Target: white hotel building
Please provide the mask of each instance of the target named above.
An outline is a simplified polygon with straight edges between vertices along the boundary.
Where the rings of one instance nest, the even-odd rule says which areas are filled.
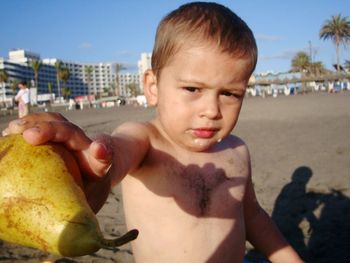
[[[119,84],[115,85],[116,77],[115,63],[79,63],[60,60],[62,67],[69,68],[70,76],[66,84],[60,81],[60,88],[65,87],[70,88],[72,97],[93,94],[100,94],[109,90],[110,91],[118,87],[117,95],[128,97],[127,84],[131,83],[139,85],[140,81],[139,74],[130,74],[132,73],[123,74],[119,73]],[[9,59],[0,58],[0,70],[4,69],[9,77],[6,85],[0,84],[0,99],[6,95],[13,95],[10,86],[12,81],[20,81],[25,80],[33,85],[34,83],[34,73],[31,64],[31,60],[40,60],[42,64],[39,71],[38,80],[37,94],[42,94],[49,93],[48,85],[52,85],[52,91],[57,96],[62,93],[58,91],[58,86],[56,76],[55,64],[58,60],[57,58],[49,59],[41,59],[39,54],[21,49],[15,50],[9,52]],[[92,69],[90,74],[87,73],[87,66]]]

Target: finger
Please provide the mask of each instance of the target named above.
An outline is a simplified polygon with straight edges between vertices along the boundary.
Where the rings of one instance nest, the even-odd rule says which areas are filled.
[[[28,122],[39,121],[49,121],[47,120],[55,121],[68,121],[62,114],[55,112],[42,112],[38,113],[33,113],[22,118],[20,118]]]
[[[97,160],[99,160],[102,162],[106,162],[110,161],[111,157],[111,151],[107,148],[109,147],[102,142],[96,141],[94,141],[90,146],[90,152],[91,156]]]
[[[63,143],[69,149],[75,151],[81,151],[87,149],[91,143],[91,139],[87,137],[83,131],[77,126],[69,122],[65,121],[47,121],[43,122],[38,122],[35,126],[25,130],[23,134],[24,139],[30,144],[37,145],[45,143],[49,141]]]
[[[3,135],[16,134],[22,133],[28,126],[26,124],[28,123],[23,119],[18,119],[14,120],[9,123],[7,128],[3,131]]]
[[[22,133],[27,129],[35,126],[38,122],[49,121],[68,121],[61,114],[57,113],[34,113],[29,115],[22,118],[11,121],[8,126],[3,132],[4,135]]]

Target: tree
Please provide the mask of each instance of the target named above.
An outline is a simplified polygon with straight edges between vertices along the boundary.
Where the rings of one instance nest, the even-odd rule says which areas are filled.
[[[62,92],[62,96],[66,99],[70,97],[71,93],[71,89],[67,87],[63,87]]]
[[[59,73],[62,67],[62,62],[58,60],[55,63],[56,74],[57,86],[58,92],[58,96],[60,99],[61,95],[60,80],[60,76],[59,74],[61,73]]]
[[[117,64],[119,63],[115,64],[115,71],[116,77],[115,81],[116,79],[115,95],[118,96],[119,96],[119,87],[120,89],[119,82],[120,80],[119,75],[120,71],[124,70],[125,69],[127,68],[122,64]]]
[[[305,52],[303,51],[299,51],[292,60],[292,72],[300,72],[302,78],[306,75],[310,73],[311,66],[310,59],[309,55]],[[306,87],[306,86],[304,82],[302,82],[302,88],[304,94]]]
[[[10,79],[10,85],[12,92],[13,95],[12,100],[12,106],[14,107],[16,103],[15,101],[15,97],[17,90],[19,82],[20,81],[16,79],[12,79],[11,81]]]
[[[17,79],[13,79],[10,83],[10,86],[14,95],[16,94],[19,82]]]
[[[292,68],[292,72],[298,72],[302,73],[309,72],[310,70],[310,59],[307,53],[303,51],[301,51],[297,53],[292,60],[291,64]]]
[[[321,61],[317,61],[313,63],[312,63],[311,67],[312,69],[312,73],[316,75],[317,76],[327,73],[327,71],[324,66],[322,62]]]
[[[126,88],[128,92],[129,95],[130,93],[130,97],[135,97],[139,94],[138,89],[138,85],[134,82],[126,84]]]
[[[0,83],[6,83],[8,80],[8,75],[6,71],[4,70],[6,69],[1,69],[0,72]]]
[[[111,96],[116,95],[116,91],[115,93],[116,88],[116,84],[115,82],[111,82],[107,88],[106,86],[106,91],[108,94],[108,96]],[[119,93],[118,95],[120,95]]]
[[[339,48],[340,44],[344,44],[344,48],[346,46],[350,39],[350,21],[346,19],[348,18],[346,17],[342,17],[340,13],[339,15],[335,16],[332,16],[331,19],[325,21],[325,22],[320,31],[319,35],[320,39],[326,40],[329,39],[335,44],[336,49],[337,71],[341,70],[340,69],[340,61]]]
[[[67,85],[67,81],[68,81],[71,75],[69,69],[66,67],[62,67],[59,71],[59,79],[64,82],[65,86]]]
[[[32,60],[31,62],[31,66],[33,70],[34,73],[35,87],[38,88],[38,83],[39,71],[42,65],[42,62],[39,60]]]
[[[0,72],[0,84],[3,84],[3,87],[6,87],[6,84],[5,84],[8,80],[8,76],[7,72],[3,69],[1,69]]]
[[[84,68],[84,69],[86,76],[88,87],[88,95],[91,95],[91,91],[92,77],[93,67],[90,65],[86,65]]]
[[[47,83],[48,87],[48,91],[50,95],[50,102],[51,104],[53,100],[52,95],[52,83],[50,82]]]
[[[62,95],[65,99],[71,95],[71,91],[68,87],[67,89],[67,81],[69,80],[70,76],[70,72],[68,68],[66,67],[61,67],[59,71],[59,79],[64,82],[64,87],[62,89]]]

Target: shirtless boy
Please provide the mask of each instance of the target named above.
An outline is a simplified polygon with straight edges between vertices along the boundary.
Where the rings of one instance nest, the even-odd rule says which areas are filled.
[[[111,136],[104,135],[93,141],[85,135],[83,131],[58,114],[48,113],[32,115],[10,123],[5,133],[22,133],[26,140],[35,145],[50,141],[62,142],[77,156],[86,181],[85,191],[90,204],[97,212],[105,201],[111,187],[122,181],[123,197],[127,227],[139,229],[139,236],[132,244],[135,261],[143,263],[169,262],[194,263],[200,262],[223,263],[242,262],[245,254],[245,240],[249,241],[273,262],[301,262],[299,256],[283,238],[269,217],[257,202],[252,183],[249,152],[243,141],[230,133],[237,122],[249,78],[255,67],[257,56],[257,48],[252,32],[244,22],[227,8],[213,3],[190,3],[179,8],[165,17],[159,25],[152,57],[152,69],[144,74],[144,90],[149,104],[156,107],[156,116],[152,121],[144,123],[126,123],[115,129]]]

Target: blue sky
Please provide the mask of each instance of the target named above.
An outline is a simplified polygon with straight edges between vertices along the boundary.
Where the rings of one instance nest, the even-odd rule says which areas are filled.
[[[23,48],[40,54],[42,58],[58,58],[64,60],[86,63],[105,62],[115,62],[122,63],[128,66],[128,71],[136,71],[136,66],[141,52],[151,52],[157,25],[163,16],[180,5],[189,1],[179,0],[95,0],[1,0],[0,5],[2,22],[0,28],[0,57],[8,58],[8,51],[17,48]],[[289,71],[292,57],[299,51],[310,52],[310,43],[312,48],[314,61],[322,61],[327,68],[331,68],[332,63],[336,62],[335,48],[330,40],[324,41],[319,39],[319,31],[324,22],[333,15],[341,14],[350,20],[350,0],[292,0],[288,1],[276,0],[222,0],[217,2],[227,6],[245,20],[255,34],[259,50],[259,58],[256,73],[268,71],[280,72]],[[346,59],[350,61],[350,47],[341,49],[341,63]]]

